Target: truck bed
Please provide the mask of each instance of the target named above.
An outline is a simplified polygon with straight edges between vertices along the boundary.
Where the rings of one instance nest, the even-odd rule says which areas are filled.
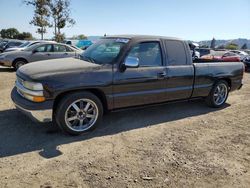
[[[244,64],[240,62],[220,62],[213,61],[209,62],[198,62],[193,63],[195,72],[194,82],[193,89],[192,97],[205,96],[207,96],[216,80],[218,80],[221,78],[227,78],[230,83],[230,91],[232,91],[238,89],[240,85],[241,81],[243,77],[243,70]]]

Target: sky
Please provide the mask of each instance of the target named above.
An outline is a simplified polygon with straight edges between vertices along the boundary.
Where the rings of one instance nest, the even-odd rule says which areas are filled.
[[[250,39],[250,0],[71,0],[71,17],[75,19],[76,23],[73,28],[66,28],[61,31],[68,37],[75,35],[82,34],[89,36],[102,36],[106,33],[107,35],[118,34],[137,34],[156,35],[176,37],[182,38],[188,40],[200,41],[201,40],[210,40],[214,37],[217,39],[228,39],[245,38]],[[33,8],[22,4],[23,0],[0,0],[0,29],[14,27],[23,32],[31,32],[36,38],[41,37],[36,32],[36,27],[29,24],[33,14]],[[50,28],[44,38],[53,38],[53,28]]]

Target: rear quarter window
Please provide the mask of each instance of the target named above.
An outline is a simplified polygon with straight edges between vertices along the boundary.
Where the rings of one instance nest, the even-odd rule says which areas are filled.
[[[187,60],[185,47],[183,43],[184,42],[172,40],[166,40],[165,43],[167,53],[168,65],[185,65],[187,64]]]

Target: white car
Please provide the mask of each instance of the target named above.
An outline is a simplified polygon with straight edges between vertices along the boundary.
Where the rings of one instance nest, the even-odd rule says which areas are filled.
[[[245,59],[248,55],[249,57],[248,53],[244,52],[245,51],[235,50],[230,50],[229,52],[235,53],[236,54],[240,56],[241,60]]]
[[[190,51],[191,55],[193,60],[199,59],[200,57],[200,52],[195,49],[191,50]]]

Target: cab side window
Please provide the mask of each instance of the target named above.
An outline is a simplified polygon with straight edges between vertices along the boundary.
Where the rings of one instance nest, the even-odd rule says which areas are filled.
[[[128,55],[130,57],[137,57],[139,60],[139,65],[143,67],[149,67],[158,66],[162,66],[162,60],[160,44],[157,42],[144,42],[136,45],[131,49]]]
[[[165,40],[165,44],[167,52],[168,65],[185,65],[187,64],[187,60],[185,47],[183,43],[184,42],[172,40]]]

